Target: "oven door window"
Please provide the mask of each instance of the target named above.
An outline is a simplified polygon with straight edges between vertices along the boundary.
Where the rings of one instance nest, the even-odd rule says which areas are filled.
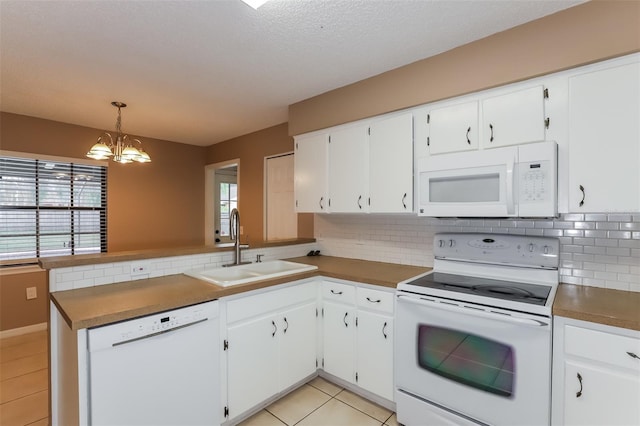
[[[494,394],[506,397],[512,397],[515,383],[515,368],[514,351],[512,347],[480,336],[450,329],[427,325],[418,325],[418,344],[417,353],[419,366],[433,373],[453,381]]]

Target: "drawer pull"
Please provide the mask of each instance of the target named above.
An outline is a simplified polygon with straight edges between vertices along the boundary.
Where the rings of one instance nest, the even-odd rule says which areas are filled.
[[[338,295],[342,295],[344,293],[341,291],[336,291],[332,289],[330,290],[332,294]]]
[[[372,298],[366,297],[367,300],[372,303],[380,303],[381,301],[381,299],[374,300],[370,299]]]
[[[582,382],[582,377],[578,372],[577,374],[577,378],[579,382],[580,386],[580,390],[576,393],[576,397],[578,398],[582,396],[583,385]]]
[[[627,354],[631,357],[636,359],[640,359],[640,356],[639,356],[636,354],[632,352],[627,352]]]

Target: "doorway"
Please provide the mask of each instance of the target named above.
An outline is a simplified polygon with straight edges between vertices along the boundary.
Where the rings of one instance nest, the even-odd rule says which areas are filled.
[[[206,166],[205,171],[206,180],[205,183],[205,244],[211,244],[230,243],[230,225],[229,221],[230,213],[234,208],[238,208],[239,198],[239,159],[227,161]]]

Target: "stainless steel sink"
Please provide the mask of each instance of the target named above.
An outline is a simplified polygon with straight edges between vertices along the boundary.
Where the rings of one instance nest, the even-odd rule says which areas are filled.
[[[280,277],[302,272],[316,270],[317,266],[281,260],[275,260],[230,267],[223,267],[204,270],[183,272],[189,276],[204,280],[223,287],[238,285],[266,279]]]

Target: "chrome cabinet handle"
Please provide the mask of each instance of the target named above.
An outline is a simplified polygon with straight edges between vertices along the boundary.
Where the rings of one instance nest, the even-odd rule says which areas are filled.
[[[579,372],[578,374],[577,372],[577,378],[579,382],[580,386],[580,390],[576,393],[576,397],[578,398],[582,396],[583,385],[582,381],[582,377]]]
[[[466,134],[467,143],[470,145],[471,143],[469,138],[469,134],[471,130],[471,127],[468,127]]]
[[[582,193],[582,198],[580,202],[579,201],[579,205],[581,208],[584,204],[585,198],[585,190],[583,186],[581,185],[579,185],[579,189]]]
[[[341,291],[336,291],[332,289],[330,290],[332,294],[341,295],[344,293]]]
[[[380,303],[381,301],[381,299],[374,300],[370,299],[372,298],[366,297],[367,300],[372,303]]]
[[[348,312],[346,312],[344,316],[343,321],[345,325],[345,327],[348,327],[348,323],[346,321],[348,314]]]
[[[361,194],[358,198],[357,204],[360,210],[361,208],[362,210],[361,201],[362,198]]]
[[[323,203],[324,197],[321,197],[319,201],[319,205],[321,210],[324,208],[323,205]]]
[[[277,327],[274,321],[272,319],[272,324],[274,328],[274,331],[272,333],[272,337],[275,337],[275,335],[277,331]]]
[[[289,325],[286,317],[284,317],[284,321],[286,326],[286,328],[284,328],[283,333],[286,333],[289,327]]]
[[[387,335],[385,331],[387,326],[387,322],[384,322],[384,324],[382,328],[382,333],[385,339],[387,339],[388,336]]]
[[[639,356],[636,354],[632,352],[627,352],[627,354],[631,357],[636,359],[640,359],[640,356]]]
[[[402,198],[402,203],[405,210],[407,207],[405,201],[407,196],[407,192],[406,194],[405,192]]]
[[[490,135],[490,142],[493,142],[494,138],[493,131],[493,125],[491,124],[489,124],[491,134]]]

